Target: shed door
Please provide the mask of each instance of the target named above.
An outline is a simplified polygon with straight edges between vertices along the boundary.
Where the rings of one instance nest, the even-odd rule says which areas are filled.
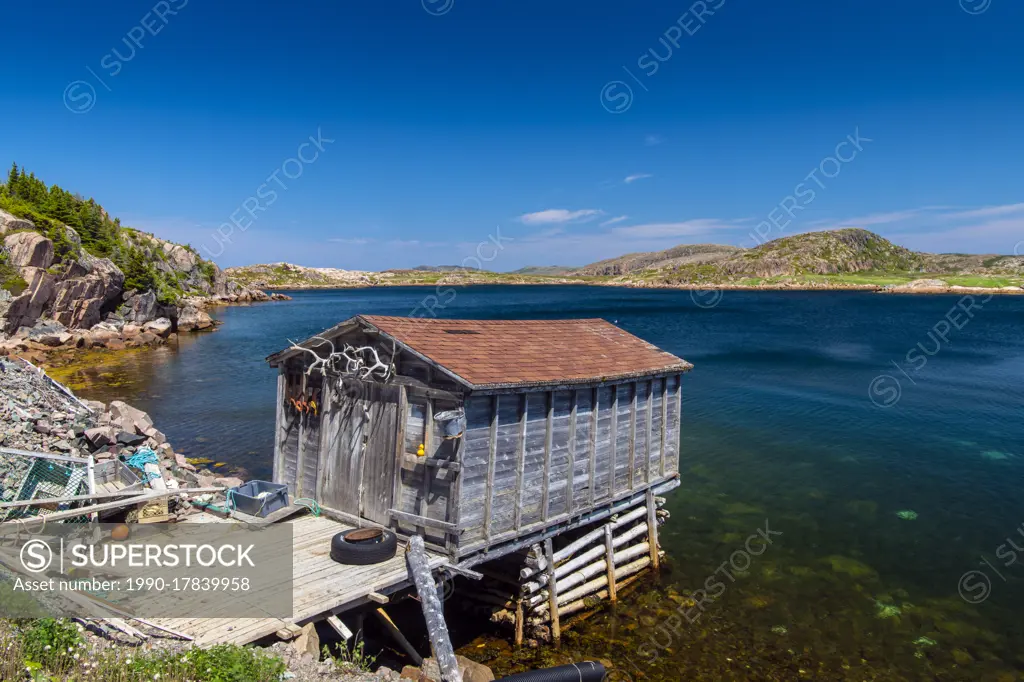
[[[322,450],[319,497],[325,506],[360,516],[383,525],[388,523],[388,511],[392,505],[394,481],[398,407],[400,388],[359,382],[358,386],[341,392],[333,390],[325,418],[324,431],[325,442]]]

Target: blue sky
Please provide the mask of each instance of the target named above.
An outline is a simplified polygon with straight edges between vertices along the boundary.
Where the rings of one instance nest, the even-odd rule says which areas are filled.
[[[313,266],[371,269],[466,262],[504,271],[530,264],[579,264],[628,252],[707,242],[746,245],[807,230],[860,225],[917,250],[1011,253],[1024,237],[1024,46],[1024,4],[1016,0],[906,0],[884,4],[856,0],[587,1],[381,0],[376,2],[185,0],[87,2],[14,3],[4,9],[7,60],[0,117],[0,157],[23,164],[48,181],[96,198],[127,224],[194,245],[223,266],[285,260]]]

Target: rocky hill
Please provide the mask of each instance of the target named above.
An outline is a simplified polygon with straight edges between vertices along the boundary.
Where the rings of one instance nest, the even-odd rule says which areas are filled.
[[[332,268],[314,268],[280,262],[279,263],[261,264],[239,267],[228,268],[224,271],[230,279],[245,287],[286,289],[297,288],[337,288],[367,286],[373,285],[379,273],[364,271],[347,270]]]
[[[805,233],[771,241],[752,249],[742,251],[714,264],[710,270],[691,267],[676,267],[669,277],[685,281],[710,277],[718,280],[733,281],[742,277],[767,278],[811,276],[838,276],[866,273],[914,278],[926,275],[1024,275],[1024,259],[991,255],[931,254],[909,250],[867,230],[850,228],[840,230]],[[1004,268],[992,268],[1001,262]]]
[[[60,338],[64,330],[88,330],[104,323],[119,333],[128,325],[129,330],[163,319],[157,328],[164,334],[212,326],[212,320],[201,308],[209,303],[268,299],[267,295],[231,281],[214,263],[202,259],[194,250],[123,226],[94,201],[71,194],[55,185],[49,186],[15,165],[0,188],[0,335],[28,337],[37,325]]]
[[[571,275],[598,276],[612,276],[625,275],[645,270],[660,270],[680,265],[713,263],[723,260],[744,250],[738,247],[712,244],[700,244],[696,245],[681,245],[663,251],[635,253],[601,261],[570,271]]]
[[[408,269],[379,272],[306,267],[287,263],[277,263],[228,268],[227,276],[245,286],[272,289],[292,289],[414,285],[527,284],[598,284],[636,286],[692,286],[722,285],[742,287],[854,287],[879,289],[927,278],[949,280],[949,287],[962,286],[1014,290],[1024,284],[1024,256],[957,254],[934,254],[912,251],[867,230],[852,228],[800,234],[777,239],[749,249],[717,244],[680,245],[663,251],[630,254],[580,267],[537,266],[504,273],[446,267]]]

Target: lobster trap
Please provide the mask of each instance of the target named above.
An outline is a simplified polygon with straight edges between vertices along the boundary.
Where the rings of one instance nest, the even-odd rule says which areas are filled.
[[[0,449],[0,499],[4,502],[32,502],[22,506],[10,507],[0,510],[0,521],[6,521],[34,517],[76,508],[87,504],[86,500],[65,501],[71,497],[91,494],[94,484],[92,469],[92,460],[45,453]],[[87,517],[83,516],[67,520],[72,522],[85,521]]]

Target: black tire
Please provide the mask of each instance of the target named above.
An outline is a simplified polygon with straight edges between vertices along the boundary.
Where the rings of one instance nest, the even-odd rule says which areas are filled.
[[[354,529],[336,534],[332,539],[330,555],[333,560],[339,563],[351,565],[368,565],[384,562],[394,557],[397,552],[397,538],[394,533],[386,530],[381,530],[381,534],[375,539],[358,541],[349,541],[347,537],[358,530]]]

